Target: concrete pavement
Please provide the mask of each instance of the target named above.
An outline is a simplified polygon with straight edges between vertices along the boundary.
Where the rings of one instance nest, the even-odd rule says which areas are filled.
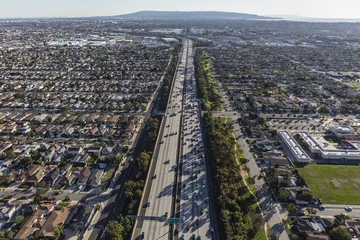
[[[170,234],[169,229],[169,225],[166,220],[170,217],[173,200],[174,180],[176,171],[177,155],[179,147],[179,138],[181,127],[182,96],[184,80],[184,72],[186,61],[188,40],[185,40],[183,46],[182,53],[171,92],[164,119],[164,128],[160,136],[161,140],[158,146],[158,151],[157,158],[153,159],[154,168],[152,176],[148,176],[147,183],[144,193],[149,192],[142,201],[140,207],[144,208],[140,212],[140,216],[144,218],[136,220],[134,230],[133,239],[138,239],[143,235],[145,239],[153,240],[154,239],[168,239]]]
[[[187,60],[186,89],[185,94],[183,135],[182,148],[182,154],[180,194],[180,219],[178,239],[191,239],[192,237],[204,239],[214,239],[211,230],[209,205],[208,186],[206,171],[202,132],[200,126],[200,119],[201,115],[200,106],[196,99],[196,82],[194,76],[194,59],[191,56]],[[192,43],[190,42],[188,51],[188,55],[192,56]]]

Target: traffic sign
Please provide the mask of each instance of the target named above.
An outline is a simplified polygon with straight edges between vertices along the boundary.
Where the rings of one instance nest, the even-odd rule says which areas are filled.
[[[168,223],[179,223],[179,218],[169,218],[168,221]]]

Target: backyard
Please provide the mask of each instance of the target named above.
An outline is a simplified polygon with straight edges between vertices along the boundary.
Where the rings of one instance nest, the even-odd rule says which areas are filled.
[[[337,204],[360,204],[360,166],[352,166],[330,165],[323,165],[309,164],[302,168],[298,168],[299,173],[304,179],[307,184],[310,188],[314,196],[318,198],[321,198],[324,203]]]

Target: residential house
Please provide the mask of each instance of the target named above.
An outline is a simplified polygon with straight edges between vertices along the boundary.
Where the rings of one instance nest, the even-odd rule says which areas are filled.
[[[86,185],[87,182],[91,174],[91,169],[88,167],[84,167],[80,172],[79,179],[78,177],[77,185]]]
[[[317,234],[309,233],[306,238],[306,240],[330,240],[330,237],[327,235],[321,234]]]
[[[15,182],[17,183],[21,183],[25,182],[26,178],[27,180],[27,175],[25,173],[22,173],[18,174],[15,178]]]
[[[57,168],[52,172],[51,176],[52,184],[53,187],[54,185],[61,175],[60,172],[59,168]]]
[[[29,177],[33,176],[33,175],[39,171],[40,167],[40,165],[31,165],[26,172],[26,176]]]
[[[70,230],[75,232],[75,234],[76,234],[87,228],[92,219],[93,213],[95,209],[94,207],[88,205],[82,206],[84,205],[79,205],[73,210],[68,218],[65,223],[64,229],[66,230]]]
[[[344,223],[345,225],[349,230],[351,232],[357,236],[360,236],[360,222],[359,220],[345,219]]]
[[[100,185],[101,183],[101,178],[104,172],[104,170],[99,169],[95,169],[92,173],[89,178],[89,185],[93,186],[91,187],[96,187]]]
[[[113,154],[114,147],[104,147],[102,150],[102,155],[109,155]]]
[[[42,170],[40,170],[38,171],[28,179],[28,182],[33,183],[37,183],[41,181],[44,177],[45,176],[45,172]]]
[[[62,183],[68,186],[71,186],[73,183],[75,179],[75,177],[72,172],[73,171],[68,171],[64,176],[62,180]]]
[[[67,152],[69,154],[67,155],[73,156],[80,155],[83,151],[83,150],[82,146],[78,145],[79,146],[73,146],[69,148]]]
[[[278,156],[278,157],[273,156],[271,157],[264,158],[265,163],[267,163],[272,164],[270,165],[276,167],[281,166],[290,166],[290,162],[289,161],[286,157],[282,156]]]
[[[102,146],[92,146],[91,148],[90,146],[87,150],[87,153],[92,156],[100,156],[101,154]]]
[[[323,219],[320,217],[311,217],[307,218],[297,218],[296,225],[297,226],[295,226],[298,232],[313,233],[324,233],[331,223],[328,219]]]
[[[71,207],[65,207],[61,210],[53,211],[50,216],[45,223],[41,228],[39,232],[39,236],[41,237],[50,238],[54,238],[56,234],[56,230],[61,227],[63,227],[66,221],[66,220],[70,214],[72,209]]]
[[[55,207],[51,204],[42,204],[31,216],[28,220],[22,227],[15,236],[14,239],[17,240],[27,240],[31,238],[32,234],[36,231],[40,230],[44,224],[45,224],[46,220],[45,216],[51,212],[54,208]]]
[[[15,214],[20,207],[22,205],[18,204],[5,204],[0,206],[0,219],[11,219]]]

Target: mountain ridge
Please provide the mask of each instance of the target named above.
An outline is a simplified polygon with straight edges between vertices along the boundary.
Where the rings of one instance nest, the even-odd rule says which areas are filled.
[[[177,20],[209,20],[213,19],[214,20],[227,19],[250,20],[274,20],[279,18],[270,17],[253,14],[241,13],[234,12],[214,11],[139,11],[133,13],[117,15],[113,16],[108,16],[105,18],[110,18],[133,19],[167,19],[172,20],[170,19]]]

